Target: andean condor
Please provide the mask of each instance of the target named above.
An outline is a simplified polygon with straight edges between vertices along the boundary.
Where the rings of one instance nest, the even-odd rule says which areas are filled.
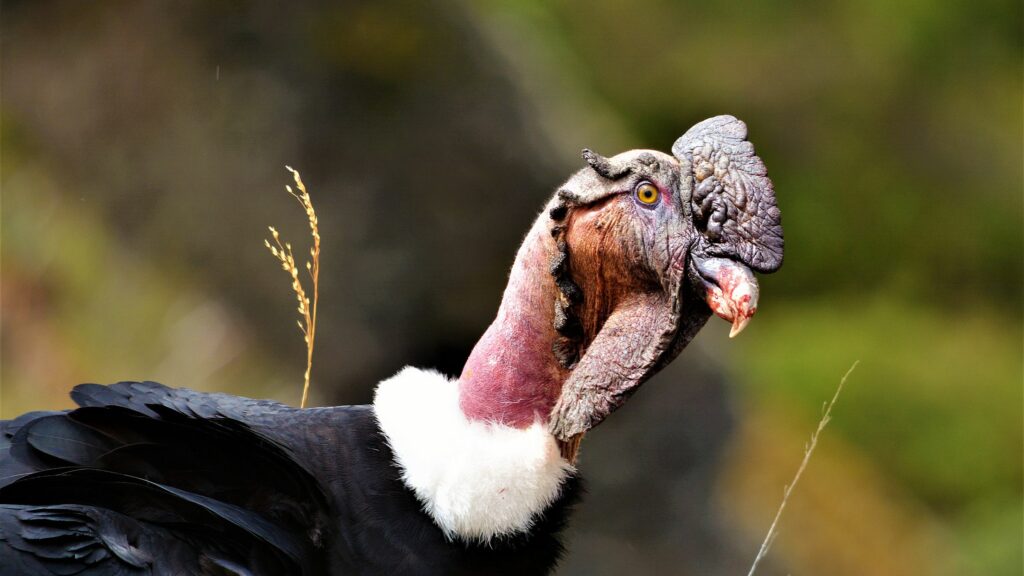
[[[769,273],[781,266],[784,240],[772,186],[740,120],[722,115],[699,123],[673,144],[672,155],[639,149],[608,158],[584,150],[587,165],[560,187],[531,228],[518,253],[497,316],[476,345],[457,380],[425,369],[407,368],[377,386],[373,405],[299,409],[273,402],[169,387],[153,382],[78,385],[70,394],[80,408],[61,412],[34,412],[0,423],[0,575],[269,574],[538,574],[550,572],[562,551],[558,535],[579,492],[575,459],[582,435],[622,404],[644,381],[675,358],[714,312],[732,323],[735,335],[756,311],[758,288],[753,271]]]

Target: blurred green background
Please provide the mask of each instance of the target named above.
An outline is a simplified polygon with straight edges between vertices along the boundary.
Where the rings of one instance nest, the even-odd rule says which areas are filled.
[[[314,370],[314,404],[366,402],[376,381],[411,363],[456,373],[474,341],[493,317],[517,243],[552,190],[578,166],[584,145],[609,155],[637,146],[664,150],[695,121],[724,112],[743,118],[775,184],[786,235],[786,265],[762,282],[761,310],[742,337],[730,342],[723,323],[714,320],[676,363],[589,438],[581,462],[591,491],[574,519],[563,574],[745,574],[826,400],[852,361],[860,360],[802,483],[793,496],[764,574],[1021,574],[1022,564],[1022,315],[1022,198],[1022,6],[1012,1],[711,2],[509,1],[419,3],[405,0],[280,4],[228,1],[86,3],[3,1],[0,112],[2,211],[0,418],[32,409],[70,407],[67,392],[75,382],[135,379],[298,402],[304,354],[287,281],[260,244],[269,223],[298,245],[306,240],[303,214],[283,190],[286,163],[302,171],[320,215],[324,247],[320,336]]]

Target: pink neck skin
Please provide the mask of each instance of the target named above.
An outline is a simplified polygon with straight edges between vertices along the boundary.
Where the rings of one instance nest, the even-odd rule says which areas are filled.
[[[496,318],[474,348],[459,379],[460,407],[468,419],[498,423],[523,429],[537,422],[546,423],[567,375],[552,353],[552,346],[558,335],[553,327],[554,305],[557,289],[549,269],[554,246],[547,225],[546,210],[534,225],[519,251]]]

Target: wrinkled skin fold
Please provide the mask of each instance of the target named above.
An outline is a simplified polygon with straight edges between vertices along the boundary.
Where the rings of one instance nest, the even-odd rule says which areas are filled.
[[[783,250],[781,218],[765,167],[746,138],[746,125],[731,116],[718,116],[695,125],[672,146],[673,156],[650,150],[629,151],[608,159],[587,149],[583,155],[589,166],[571,177],[559,193],[562,202],[553,207],[553,233],[566,239],[559,270],[565,271],[579,294],[563,297],[561,316],[576,319],[580,327],[569,372],[551,414],[549,428],[563,447],[563,454],[573,460],[580,437],[620,406],[647,380],[678,355],[713,313],[732,323],[732,337],[740,332],[757,309],[758,287],[754,272],[770,273],[781,267]],[[641,187],[647,183],[657,187],[657,201],[648,204],[652,192]]]

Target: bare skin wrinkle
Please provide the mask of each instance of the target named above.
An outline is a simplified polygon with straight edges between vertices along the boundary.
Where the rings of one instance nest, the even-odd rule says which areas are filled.
[[[472,352],[458,381],[460,406],[467,418],[522,428],[539,423],[546,425],[571,463],[582,436],[620,406],[647,380],[677,356],[713,313],[732,323],[731,337],[741,332],[758,308],[759,288],[753,272],[770,273],[781,267],[783,250],[781,219],[763,161],[755,155],[744,123],[730,116],[720,116],[700,122],[675,142],[671,155],[652,150],[633,150],[608,158],[587,149],[582,153],[586,165],[559,188],[533,225],[519,251],[496,318]],[[657,188],[656,200],[652,202],[648,184]],[[637,197],[642,185],[647,202]]]

